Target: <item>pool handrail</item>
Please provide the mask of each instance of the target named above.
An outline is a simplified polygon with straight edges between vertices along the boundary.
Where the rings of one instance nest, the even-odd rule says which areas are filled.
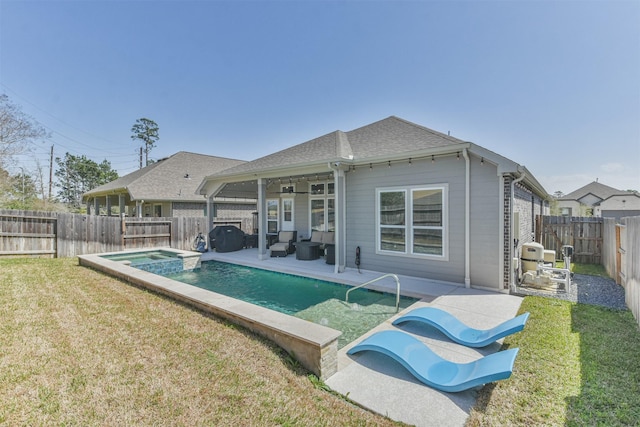
[[[388,273],[390,274],[385,274],[377,278],[371,280],[362,284],[355,286],[347,290],[345,297],[345,301],[348,305],[348,301],[349,293],[352,291],[363,287],[383,279],[389,277],[393,277],[396,282],[396,312],[400,311],[399,310],[400,290],[400,280],[396,274]]]

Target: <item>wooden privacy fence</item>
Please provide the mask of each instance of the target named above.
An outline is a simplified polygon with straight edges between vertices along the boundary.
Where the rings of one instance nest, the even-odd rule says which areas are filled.
[[[608,274],[625,288],[625,302],[640,325],[640,216],[622,218],[618,221],[612,218],[605,218],[604,227],[603,263]]]
[[[34,212],[4,211],[0,210],[0,256],[8,255],[23,254],[50,256],[56,256],[57,252],[57,218],[48,212]]]
[[[586,264],[602,264],[603,226],[603,218],[595,217],[574,217],[552,216],[542,216],[538,215],[536,218],[536,241],[544,246],[545,250],[555,250],[557,260],[562,259],[562,246],[569,245],[574,248],[574,253],[572,257],[572,262]]]
[[[72,257],[77,255],[163,246],[186,250],[191,250],[196,236],[200,231],[206,236],[209,230],[206,217],[153,218],[111,217],[52,212],[0,210],[0,256],[33,256]]]

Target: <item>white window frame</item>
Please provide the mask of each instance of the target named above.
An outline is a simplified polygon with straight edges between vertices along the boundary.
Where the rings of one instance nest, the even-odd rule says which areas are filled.
[[[275,233],[271,230],[269,230],[269,223],[276,222],[276,229],[275,234],[280,230],[280,225],[279,221],[280,215],[280,206],[279,199],[267,199],[267,234],[271,234]],[[276,211],[275,219],[269,218],[269,209],[270,205],[275,205]]]
[[[448,184],[434,184],[430,185],[424,185],[376,188],[375,206],[376,224],[376,254],[445,261],[449,261],[449,240],[448,211],[449,207],[448,192]],[[413,193],[420,190],[440,190],[442,193],[442,225],[438,226],[416,226],[415,229],[437,229],[442,230],[442,254],[438,255],[417,253],[413,252],[413,238],[414,234],[413,215]],[[381,225],[380,204],[381,194],[387,192],[402,192],[405,196],[405,212],[404,225]],[[385,250],[381,248],[381,228],[397,228],[405,230],[405,251],[397,251]]]
[[[329,185],[333,184],[333,181],[316,181],[309,183],[309,202],[308,200],[309,212],[308,220],[309,228],[309,236],[314,231],[312,221],[312,204],[314,200],[323,200],[324,218],[323,230],[318,231],[335,231],[335,191],[328,192],[330,191]],[[333,210],[334,218],[333,229],[330,229],[329,224],[329,215],[330,211],[329,204],[329,200],[333,200]],[[311,194],[311,185],[324,185],[322,194]]]
[[[280,187],[280,191],[281,197],[295,197],[296,193],[296,187],[295,183],[290,183],[288,184],[281,184]]]
[[[293,231],[295,222],[295,199],[292,197],[281,198],[281,231]],[[286,203],[290,203],[291,207],[290,212],[286,208]],[[290,220],[285,219],[288,211],[290,213]]]

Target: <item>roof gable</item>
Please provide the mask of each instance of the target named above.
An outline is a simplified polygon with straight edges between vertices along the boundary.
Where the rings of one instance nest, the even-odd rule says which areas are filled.
[[[196,189],[205,176],[246,162],[245,161],[192,153],[182,151],[162,160],[145,167],[85,193],[84,197],[96,196],[111,193],[127,191],[133,200],[161,200],[184,201],[200,201],[204,200],[203,196],[196,194]]]
[[[394,116],[387,118],[348,132],[347,135],[354,153],[354,159],[360,160],[406,152],[412,152],[456,145],[466,142]]]
[[[596,181],[594,181],[558,199],[561,200],[575,200],[579,201],[584,198],[590,195],[597,198],[601,200],[607,199],[607,198],[617,194],[625,194],[629,192],[619,190],[609,186],[607,186]]]

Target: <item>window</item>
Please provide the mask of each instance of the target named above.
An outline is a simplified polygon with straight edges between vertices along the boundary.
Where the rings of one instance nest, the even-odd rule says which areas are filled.
[[[271,200],[267,200],[267,233],[278,233],[278,206],[279,200],[269,199]]]
[[[288,185],[282,185],[281,188],[281,194],[295,194],[295,186],[294,184],[290,184]]]
[[[322,195],[326,192],[324,190],[325,188],[325,184],[323,183],[316,183],[310,185],[310,194],[313,195]]]
[[[417,187],[386,189],[378,189],[377,194],[377,212],[378,220],[377,247],[379,252],[423,257],[438,257],[443,258],[447,256],[446,237],[446,212],[447,186],[423,186]]]
[[[325,231],[325,199],[314,199],[310,201],[311,211],[311,227],[312,231]]]
[[[282,200],[282,212],[281,231],[294,231],[294,198],[287,198]]]
[[[290,222],[293,220],[293,200],[291,199],[285,199],[282,201],[283,205],[283,221]]]
[[[335,210],[334,187],[334,183],[329,183],[319,182],[310,184],[310,198],[309,202],[310,210],[310,217],[311,231],[335,231]]]

